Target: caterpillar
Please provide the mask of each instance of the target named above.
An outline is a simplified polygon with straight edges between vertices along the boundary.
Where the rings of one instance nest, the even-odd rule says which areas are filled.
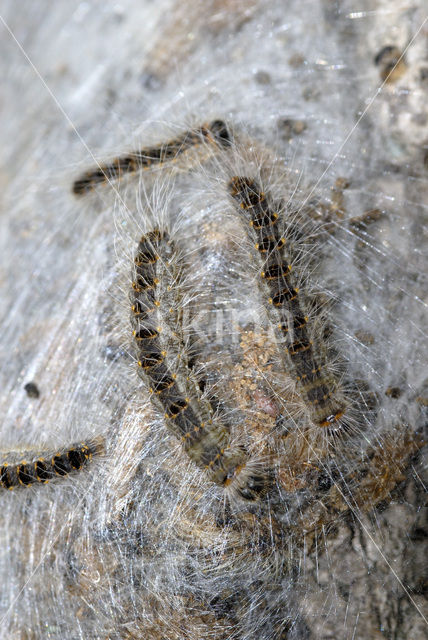
[[[273,205],[261,188],[257,181],[244,176],[234,176],[228,183],[228,191],[245,216],[246,232],[254,249],[251,256],[257,266],[259,286],[263,298],[274,325],[276,337],[286,369],[294,379],[300,394],[304,399],[310,417],[317,426],[324,429],[337,431],[347,429],[347,412],[349,404],[339,383],[332,374],[324,355],[325,351],[313,331],[308,313],[304,309],[300,284],[301,277],[294,265],[298,258],[298,251],[284,234],[284,221],[281,216],[282,205]]]
[[[101,437],[74,444],[53,454],[43,453],[30,456],[36,459],[29,461],[25,459],[17,463],[11,464],[7,462],[0,463],[0,488],[11,490],[17,487],[28,487],[34,484],[44,484],[55,478],[63,477],[80,470],[87,466],[92,459],[94,455],[99,455],[104,449]]]
[[[138,372],[148,388],[153,405],[162,413],[167,427],[180,440],[185,451],[198,467],[204,469],[212,482],[234,491],[246,500],[254,500],[260,497],[267,488],[267,477],[256,470],[253,463],[249,461],[244,447],[230,444],[230,431],[223,417],[215,413],[210,402],[205,398],[184,354],[183,339],[176,324],[168,329],[168,318],[171,314],[171,297],[180,287],[180,261],[174,244],[165,230],[155,228],[140,239],[134,261],[134,270],[131,294],[131,322],[138,353]]]
[[[74,181],[72,189],[73,193],[78,196],[88,193],[98,185],[108,183],[114,180],[119,180],[125,175],[143,169],[148,169],[154,165],[161,165],[176,159],[190,148],[205,142],[213,143],[221,147],[227,147],[231,142],[231,134],[223,120],[215,120],[210,123],[185,132],[177,138],[159,146],[146,148],[117,157],[110,162],[99,166],[86,172]]]

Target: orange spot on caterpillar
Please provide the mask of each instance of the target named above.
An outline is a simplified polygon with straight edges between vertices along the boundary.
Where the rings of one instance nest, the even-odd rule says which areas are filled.
[[[282,263],[280,264],[274,264],[269,267],[266,271],[262,271],[260,275],[264,279],[270,280],[275,279],[282,277],[286,277],[288,273],[290,273],[292,269],[292,264]]]
[[[290,345],[287,349],[288,353],[292,356],[301,353],[310,349],[311,349],[312,345],[312,341],[308,341],[307,343],[298,341]]]
[[[331,415],[327,417],[319,423],[319,426],[324,428],[326,427],[330,427],[335,423],[339,421],[344,415],[344,411],[342,411],[332,415]]]
[[[278,240],[273,236],[269,236],[261,239],[260,242],[256,242],[254,246],[261,253],[272,253],[273,251],[281,249],[285,244],[286,241],[283,237]]]
[[[281,306],[285,302],[289,302],[297,298],[297,295],[299,290],[296,288],[291,289],[285,288],[274,296],[268,299],[269,303],[277,307]]]
[[[147,328],[140,328],[137,330],[133,330],[133,335],[137,341],[138,342],[146,340],[152,340],[156,339],[159,335],[159,331],[157,329]]]
[[[169,413],[166,413],[165,416],[168,419],[175,420],[179,414],[184,412],[188,408],[189,404],[189,399],[188,398],[184,399],[179,399],[172,403],[169,407]]]

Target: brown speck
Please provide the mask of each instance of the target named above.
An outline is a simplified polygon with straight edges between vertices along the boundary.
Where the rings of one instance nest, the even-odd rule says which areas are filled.
[[[271,77],[269,73],[265,71],[261,70],[260,70],[255,73],[254,78],[257,83],[262,85],[266,85],[271,83]]]
[[[382,217],[383,213],[380,209],[371,209],[364,212],[361,216],[357,216],[350,219],[349,224],[354,227],[359,228],[365,227],[369,224],[378,220]]]
[[[289,58],[288,63],[291,67],[296,68],[298,68],[302,66],[305,62],[305,57],[300,54],[295,53],[297,54],[294,54]]]
[[[385,395],[394,399],[395,399],[399,398],[402,394],[402,390],[398,387],[388,387],[385,392]]]
[[[428,399],[427,397],[419,396],[416,399],[417,402],[422,406],[428,406]]]
[[[366,345],[372,345],[374,342],[374,335],[369,332],[362,330],[360,330],[355,332],[355,337],[362,343]]]
[[[305,101],[314,101],[318,99],[320,95],[320,93],[318,89],[312,86],[307,86],[302,92],[302,96]]]
[[[24,387],[28,397],[36,399],[40,397],[40,392],[37,386],[34,382],[28,382]]]
[[[295,136],[300,135],[307,127],[306,123],[302,120],[293,119],[289,118],[280,118],[278,121],[278,128],[281,134],[285,139],[290,140]]]
[[[424,67],[420,69],[420,81],[423,83],[428,83],[428,67]]]
[[[330,210],[332,214],[339,218],[343,218],[345,213],[344,198],[343,191],[350,186],[350,180],[344,177],[338,177],[335,182],[335,183],[331,188],[331,194],[332,192]]]
[[[335,182],[335,184],[332,188],[333,190],[340,191],[349,188],[350,184],[350,180],[348,178],[342,177],[338,177]]]
[[[380,50],[373,60],[375,64],[380,67],[380,71],[381,79],[389,83],[396,82],[405,72],[407,68],[402,52],[398,47],[391,45],[387,45]]]

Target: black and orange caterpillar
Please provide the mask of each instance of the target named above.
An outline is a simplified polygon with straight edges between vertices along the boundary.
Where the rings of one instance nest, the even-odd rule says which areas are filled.
[[[231,135],[225,123],[219,119],[205,125],[186,131],[181,135],[174,139],[161,145],[146,148],[116,157],[110,162],[99,166],[86,172],[74,181],[72,190],[75,195],[83,195],[91,191],[98,185],[121,179],[124,175],[133,173],[139,170],[146,170],[155,165],[160,166],[165,163],[173,161],[189,149],[206,142],[224,147],[230,145]]]
[[[206,471],[210,480],[237,493],[241,498],[252,500],[259,498],[267,487],[267,477],[257,470],[257,465],[249,459],[244,447],[230,444],[230,429],[224,417],[215,412],[210,402],[205,398],[189,366],[176,324],[169,326],[174,285],[179,279],[179,259],[166,231],[154,228],[140,239],[134,262],[134,275],[131,292],[131,321],[138,352],[137,356],[138,372],[148,388],[153,405],[162,413],[167,427],[181,442],[186,453],[198,466]],[[180,352],[176,351],[180,344]]]
[[[25,459],[17,463],[11,463],[3,462],[0,466],[0,487],[11,490],[17,487],[27,487],[34,484],[44,484],[55,478],[62,477],[81,470],[89,463],[94,455],[100,454],[103,450],[102,438],[97,438],[85,442],[77,443],[65,449],[52,454],[28,454],[28,457],[36,458],[29,461]]]
[[[284,237],[284,221],[280,216],[281,205],[275,206],[269,199],[255,180],[241,176],[234,176],[228,183],[229,193],[245,215],[247,234],[254,249],[253,254],[259,278],[259,287],[274,324],[274,328],[281,355],[286,365],[285,369],[293,378],[298,392],[304,400],[306,408],[314,424],[323,428],[336,431],[347,427],[349,403],[338,379],[333,374],[325,357],[325,348],[320,345],[311,324],[311,318],[304,306],[304,292],[300,286],[302,281],[298,269],[293,268],[298,256],[298,250],[294,249],[289,238]]]

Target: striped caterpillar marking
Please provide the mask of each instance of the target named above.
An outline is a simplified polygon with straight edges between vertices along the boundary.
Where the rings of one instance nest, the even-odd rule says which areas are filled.
[[[329,373],[327,363],[311,331],[310,320],[302,309],[297,278],[293,270],[293,253],[286,240],[281,234],[279,213],[273,209],[257,182],[247,177],[235,176],[230,181],[228,186],[230,194],[239,204],[240,208],[249,214],[247,231],[259,256],[261,286],[270,306],[274,311],[278,341],[286,344],[283,354],[287,364],[287,369],[291,373],[304,400],[314,423],[321,427],[335,429],[343,426],[342,419],[345,415],[348,406],[334,377]]]
[[[182,343],[177,326],[168,326],[168,318],[170,314],[172,273],[172,262],[177,283],[180,277],[177,273],[178,260],[174,247],[166,232],[155,229],[140,239],[134,263],[134,279],[131,292],[133,334],[138,348],[138,372],[149,390],[152,403],[162,412],[167,428],[180,440],[186,453],[199,467],[204,469],[214,483],[235,489],[242,498],[252,500],[259,498],[266,488],[266,478],[250,467],[244,447],[230,446],[229,429],[221,417],[215,416],[211,404],[202,397],[201,389],[182,351]]]
[[[93,456],[102,452],[103,448],[101,439],[98,438],[90,441],[74,444],[70,447],[51,456],[47,457],[38,456],[36,460],[28,462],[25,460],[15,464],[4,463],[0,465],[0,487],[11,490],[16,487],[26,487],[36,483],[46,483],[52,479],[58,477],[63,477],[73,472],[78,471],[85,467],[91,460]]]
[[[113,180],[119,180],[126,174],[135,172],[141,169],[145,170],[154,165],[159,165],[173,160],[190,148],[206,141],[222,146],[228,146],[231,141],[231,135],[225,123],[219,119],[184,133],[176,139],[156,147],[142,149],[116,158],[110,163],[105,164],[86,172],[74,181],[72,190],[75,195],[82,195],[92,190],[99,184],[104,184]]]

